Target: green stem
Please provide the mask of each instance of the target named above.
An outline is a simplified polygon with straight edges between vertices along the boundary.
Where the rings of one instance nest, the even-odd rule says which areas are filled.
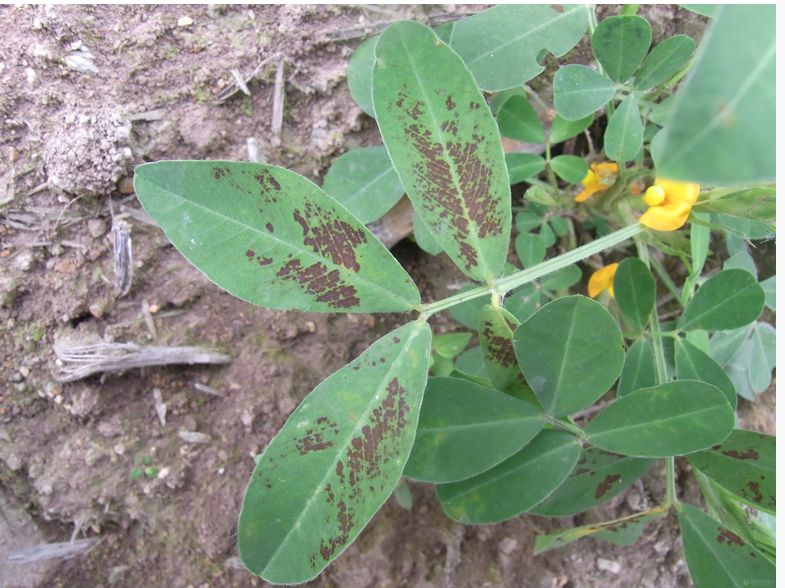
[[[550,139],[548,138],[545,145],[545,153],[546,167],[548,180],[555,194],[557,194],[559,190],[555,174],[553,169],[551,165],[551,148]]]
[[[531,267],[495,281],[492,286],[483,286],[422,306],[421,316],[426,319],[435,313],[443,311],[454,306],[495,292],[502,296],[513,289],[533,281],[614,246],[636,236],[644,229],[637,223],[621,229],[575,249]]]
[[[581,428],[574,424],[566,420],[558,419],[550,415],[543,413],[542,415],[547,421],[555,426],[563,429],[573,434],[581,439],[585,439],[585,433]]]
[[[677,497],[676,490],[675,463],[675,457],[671,457],[666,459],[666,505],[672,505],[678,509],[680,503]]]

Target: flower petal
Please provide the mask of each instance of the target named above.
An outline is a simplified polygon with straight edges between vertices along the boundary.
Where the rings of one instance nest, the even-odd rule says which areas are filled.
[[[661,231],[672,231],[681,228],[686,222],[689,216],[692,207],[688,204],[676,202],[677,203],[668,203],[663,205],[650,207],[640,218],[640,223],[649,228]]]
[[[663,178],[655,178],[655,185],[659,186],[665,191],[667,202],[678,202],[693,205],[697,200],[700,193],[700,185],[695,183],[670,180]]]
[[[613,263],[596,270],[590,277],[588,283],[588,292],[590,297],[595,298],[604,290],[608,290],[612,297],[613,295],[613,281],[616,270],[619,264],[617,263]]]

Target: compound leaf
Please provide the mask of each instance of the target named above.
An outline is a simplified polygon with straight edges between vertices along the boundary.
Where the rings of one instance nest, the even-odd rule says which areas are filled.
[[[493,386],[499,390],[505,390],[510,386],[521,380],[522,376],[518,367],[513,345],[513,333],[520,323],[513,315],[501,308],[485,304],[480,313],[479,322],[479,342],[484,356],[487,372]]]
[[[776,514],[776,470],[775,437],[748,430],[735,430],[723,443],[708,450],[692,454],[688,458],[691,465],[755,508]]]
[[[377,220],[392,208],[405,193],[384,146],[374,146],[351,150],[342,155],[333,162],[324,179],[322,188],[344,206],[361,221],[366,224]]]
[[[455,482],[475,476],[489,469],[514,454],[533,439],[543,428],[544,420],[537,410],[528,404],[501,392],[462,379],[452,378],[430,378],[426,389],[414,445],[403,475],[417,480],[435,483]]]
[[[521,85],[544,71],[539,58],[544,48],[557,57],[564,55],[582,39],[588,25],[588,12],[584,6],[576,5],[564,6],[561,14],[546,5],[499,5],[459,21],[455,24],[451,40],[452,46],[463,59],[483,90],[498,91]]]
[[[515,331],[515,352],[526,380],[539,399],[546,411],[556,416],[568,415],[590,405],[609,389],[620,374],[624,360],[621,331],[609,313],[597,302],[582,296],[569,296],[548,302]]]
[[[409,198],[420,217],[428,226],[434,238],[465,274],[480,281],[499,275],[504,269],[511,225],[510,187],[498,128],[482,95],[459,56],[437,38],[431,29],[415,22],[404,21],[388,26],[377,44],[373,96],[378,125],[391,158]]]
[[[246,491],[238,527],[238,544],[241,560],[252,572],[273,583],[301,583],[313,578],[349,545],[394,491],[413,445],[427,373],[431,331],[425,322],[412,322],[382,337],[356,359],[327,378],[308,395],[269,444],[258,462]]]
[[[634,81],[634,86],[640,90],[647,90],[666,82],[678,73],[688,62],[695,50],[697,44],[691,37],[684,35],[674,35],[658,44],[649,54],[646,58]]]
[[[500,464],[478,476],[460,482],[438,486],[437,495],[447,516],[461,523],[492,523],[504,521],[527,511],[543,500],[561,484],[570,473],[580,454],[580,447],[575,438],[568,433],[554,430],[545,430],[520,451]]]
[[[134,187],[142,206],[158,222],[177,249],[213,282],[243,300],[271,308],[324,312],[384,312],[413,310],[420,302],[419,292],[409,276],[389,252],[364,225],[321,189],[305,178],[291,171],[271,165],[222,161],[164,161],[136,167]]]
[[[592,419],[585,429],[588,440],[592,445],[614,452],[637,457],[668,457],[685,454],[705,449],[725,440],[733,429],[735,418],[734,412],[724,395],[716,386],[695,380],[679,380],[650,388],[638,390],[617,400]]]
[[[620,163],[626,162],[634,159],[641,149],[643,138],[643,126],[637,99],[633,94],[624,99],[611,116],[604,137],[604,149],[609,158]]]

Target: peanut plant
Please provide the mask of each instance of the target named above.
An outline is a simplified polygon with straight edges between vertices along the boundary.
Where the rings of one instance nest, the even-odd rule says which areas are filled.
[[[347,152],[333,164],[321,188],[305,178],[275,165],[221,161],[167,161],[140,165],[134,178],[137,197],[180,252],[219,287],[250,303],[277,309],[337,313],[401,313],[407,321],[318,385],[301,403],[258,459],[244,498],[238,529],[239,556],[250,571],[273,583],[294,584],[312,579],[345,550],[404,479],[433,483],[446,516],[465,524],[495,523],[526,513],[552,517],[573,516],[615,497],[652,469],[664,472],[666,492],[659,504],[629,516],[538,537],[538,553],[590,536],[620,544],[633,544],[649,521],[676,513],[690,572],[697,586],[774,586],[775,438],[736,427],[737,396],[753,399],[769,386],[774,365],[774,328],[759,319],[765,305],[774,310],[774,277],[759,283],[749,243],[774,235],[774,6],[716,7],[701,45],[681,34],[651,46],[651,27],[632,5],[601,21],[585,6],[497,6],[435,30],[413,21],[399,21],[358,47],[347,73],[353,97],[378,126],[384,145]],[[445,299],[423,302],[411,277],[365,226],[388,211],[405,193],[415,210],[415,238],[428,253],[444,252],[473,284]],[[588,33],[596,63],[560,65],[553,77],[553,105],[548,104],[527,84],[545,71],[540,55],[564,56]],[[678,495],[676,457],[697,480],[706,505],[687,504]],[[471,330],[433,337],[428,319],[445,310]],[[578,262],[590,262],[598,269],[588,278],[588,296],[569,292],[583,277]],[[502,137],[542,147],[541,154],[503,150]],[[582,154],[565,153],[567,140],[576,146],[592,129],[596,140]],[[730,255],[721,268],[715,248],[724,241]],[[525,188],[513,207],[511,184]],[[512,248],[521,267],[507,261]]]

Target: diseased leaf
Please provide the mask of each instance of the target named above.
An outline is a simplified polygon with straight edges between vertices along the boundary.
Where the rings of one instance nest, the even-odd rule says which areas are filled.
[[[508,169],[510,185],[512,185],[520,183],[542,172],[545,168],[545,160],[540,156],[535,154],[514,152],[505,154],[505,161]]]
[[[656,285],[650,272],[644,263],[639,258],[631,257],[622,261],[619,265],[613,279],[615,299],[627,322],[632,328],[640,330],[644,328],[654,307],[656,295]]]
[[[649,54],[635,77],[634,86],[640,90],[648,90],[668,81],[674,76],[687,64],[695,50],[697,44],[691,37],[684,35],[674,35],[659,43]]]
[[[583,118],[576,120],[567,120],[557,114],[552,123],[550,134],[550,140],[551,144],[556,144],[566,140],[575,136],[582,132],[590,126],[594,119],[594,115],[590,114]]]
[[[714,275],[701,286],[686,307],[679,321],[679,328],[686,330],[702,329],[711,331],[737,329],[755,321],[762,311],[765,301],[765,294],[753,275],[746,271],[738,269],[723,270]]]
[[[518,367],[513,346],[513,333],[520,323],[515,317],[502,308],[486,305],[481,309],[479,325],[479,340],[485,361],[486,369],[491,382],[496,389],[504,391],[510,386],[523,379]]]
[[[731,380],[718,364],[708,355],[687,341],[677,337],[675,344],[676,373],[679,380],[700,380],[713,385],[722,391],[731,406],[735,409],[736,405],[736,391]]]
[[[571,183],[578,183],[586,177],[588,170],[587,162],[582,157],[569,155],[558,155],[551,160],[551,166],[556,174],[565,181]]]
[[[633,94],[624,99],[611,116],[604,137],[604,148],[608,157],[614,161],[621,163],[633,160],[641,149],[643,140],[643,128],[637,99]]]
[[[409,276],[381,243],[349,212],[313,183],[289,170],[269,165],[223,161],[166,161],[141,165],[135,169],[134,187],[142,206],[159,224],[178,250],[213,282],[243,300],[271,308],[324,312],[387,312],[412,310],[420,304],[419,292]]]
[[[438,486],[437,495],[447,516],[459,522],[473,524],[500,522],[514,517],[534,507],[558,487],[570,473],[580,454],[580,448],[574,436],[561,431],[545,430],[520,451],[500,464],[480,475],[460,482]]]
[[[581,65],[572,64],[560,68],[556,73],[553,80],[554,106],[559,115],[568,121],[575,121],[586,118],[604,106],[616,94],[616,89],[611,81],[591,68]]]
[[[497,91],[521,85],[545,70],[538,59],[544,49],[557,57],[564,55],[582,39],[588,25],[588,13],[586,7],[579,5],[564,6],[561,14],[546,5],[499,5],[459,21],[455,25],[451,42],[454,49],[462,57],[483,90]]]
[[[584,537],[592,537],[596,539],[602,539],[618,545],[630,545],[636,542],[645,528],[646,524],[659,516],[643,513],[634,517],[582,526],[578,527],[573,527],[554,533],[536,536],[534,554],[536,555],[560,548]]]
[[[646,19],[633,15],[608,17],[599,23],[591,39],[592,48],[596,57],[611,80],[622,83],[628,80],[639,66],[649,50],[652,36],[651,27]]]
[[[776,514],[776,437],[748,430],[735,430],[723,443],[708,450],[692,454],[688,457],[689,463],[752,507]]]
[[[345,207],[362,222],[366,224],[379,219],[399,201],[404,192],[384,146],[375,146],[348,151],[333,162],[324,179],[322,188]]]
[[[462,379],[450,378],[432,378],[428,381],[414,445],[403,475],[413,479],[435,483],[455,482],[478,475],[510,457],[533,439],[543,428],[544,420],[537,410],[528,404],[503,393]]]
[[[425,224],[416,213],[414,213],[413,228],[413,234],[418,246],[427,253],[431,255],[436,255],[442,252],[442,248],[433,237]]]
[[[373,96],[378,125],[391,158],[411,202],[437,242],[464,273],[480,282],[498,276],[504,268],[511,224],[510,186],[498,129],[483,97],[459,56],[437,38],[429,28],[413,21],[402,21],[388,27],[377,44]]]
[[[374,110],[372,98],[372,79],[375,56],[374,51],[380,35],[376,35],[367,39],[356,48],[349,61],[347,69],[347,81],[352,98],[364,112],[374,118]]]
[[[668,457],[685,454],[705,449],[726,439],[732,430],[735,422],[734,411],[722,392],[714,386],[701,381],[687,380],[679,380],[654,387],[638,390],[617,400],[593,418],[584,430],[588,440],[593,445],[614,452],[637,457]]]
[[[582,454],[570,476],[547,498],[529,511],[534,514],[552,517],[570,516],[587,510],[597,505],[605,503],[626,489],[649,470],[654,465],[654,460],[635,458],[614,454],[595,448],[584,448]]]
[[[498,126],[502,135],[519,141],[533,143],[544,143],[545,139],[544,130],[535,110],[524,95],[513,95],[506,100],[499,110],[497,117]]]
[[[635,341],[627,351],[624,364],[617,388],[617,397],[622,397],[641,388],[648,388],[657,385],[657,375],[652,342],[648,339],[640,338]]]
[[[539,263],[544,259],[546,252],[546,247],[543,241],[539,236],[529,233],[520,233],[515,240],[515,250],[519,260],[524,268],[530,267]]]
[[[241,559],[250,571],[273,583],[300,583],[314,578],[351,543],[395,489],[413,444],[427,372],[431,333],[427,323],[417,321],[394,330],[376,342],[354,361],[334,373],[315,388],[292,414],[261,456],[246,491],[238,527],[238,545]]]
[[[746,588],[750,586],[775,587],[775,567],[768,559],[731,530],[690,504],[683,504],[678,514],[685,554],[691,578],[697,588]]]
[[[658,174],[670,178],[717,185],[730,185],[775,180],[775,5],[724,5],[718,7],[716,15],[704,36],[690,73],[677,94],[672,116],[665,128],[662,149],[655,161]]]
[[[549,302],[519,327],[515,333],[515,353],[526,380],[539,399],[545,410],[555,416],[565,416],[589,406],[608,390],[620,374],[624,359],[622,334],[610,314],[597,302],[582,296],[568,296]]]

